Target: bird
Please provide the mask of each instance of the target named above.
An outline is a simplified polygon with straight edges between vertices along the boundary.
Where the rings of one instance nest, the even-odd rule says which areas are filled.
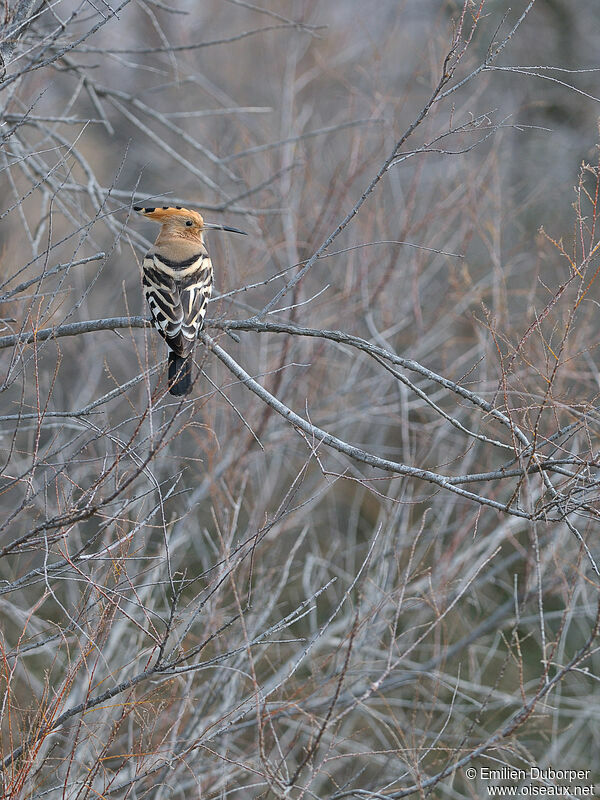
[[[178,206],[146,207],[134,206],[132,210],[161,225],[160,231],[153,245],[144,257],[142,267],[143,292],[150,309],[153,324],[168,345],[168,381],[170,394],[179,397],[187,395],[192,391],[192,369],[194,350],[198,335],[203,325],[207,304],[213,289],[213,267],[204,239],[204,230],[215,229],[246,235],[244,231],[224,225],[206,222],[197,211]]]

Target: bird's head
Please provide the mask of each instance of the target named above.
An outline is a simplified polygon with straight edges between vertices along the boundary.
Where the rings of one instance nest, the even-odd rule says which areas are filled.
[[[158,223],[162,226],[162,232],[168,236],[181,237],[187,239],[198,239],[201,243],[203,239],[203,232],[207,229],[214,229],[227,231],[246,235],[245,232],[235,228],[214,223],[206,222],[199,212],[178,206],[174,207],[165,206],[161,207],[142,207],[136,206],[132,209],[149,219]]]

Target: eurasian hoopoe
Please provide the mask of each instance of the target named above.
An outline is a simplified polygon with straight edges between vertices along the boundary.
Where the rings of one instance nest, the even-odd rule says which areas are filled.
[[[197,336],[202,327],[207,305],[213,286],[213,267],[202,236],[206,228],[217,229],[243,234],[244,232],[234,228],[205,222],[198,212],[180,207],[133,207],[137,212],[161,225],[161,229],[153,246],[145,256],[143,262],[143,288],[155,326],[169,347],[169,392],[176,396],[186,395],[191,391],[193,354]]]

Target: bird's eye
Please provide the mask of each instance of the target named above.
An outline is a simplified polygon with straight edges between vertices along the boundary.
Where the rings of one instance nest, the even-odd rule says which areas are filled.
[[[194,224],[193,223],[191,220],[187,220],[185,224],[186,224],[186,226],[190,227]]]

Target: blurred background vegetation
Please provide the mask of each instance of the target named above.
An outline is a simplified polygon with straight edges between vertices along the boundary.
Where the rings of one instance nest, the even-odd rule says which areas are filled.
[[[554,0],[361,0],[173,0],[4,0],[1,35],[0,355],[0,597],[2,790],[8,798],[371,798],[487,796],[483,768],[591,770],[585,785],[598,783],[598,386],[598,94],[600,19],[594,4]],[[181,404],[166,394],[166,348],[145,320],[139,264],[156,230],[131,212],[133,204],[197,207],[208,220],[245,228],[248,238],[209,233],[216,283],[192,397]],[[547,778],[546,787],[578,783]]]

